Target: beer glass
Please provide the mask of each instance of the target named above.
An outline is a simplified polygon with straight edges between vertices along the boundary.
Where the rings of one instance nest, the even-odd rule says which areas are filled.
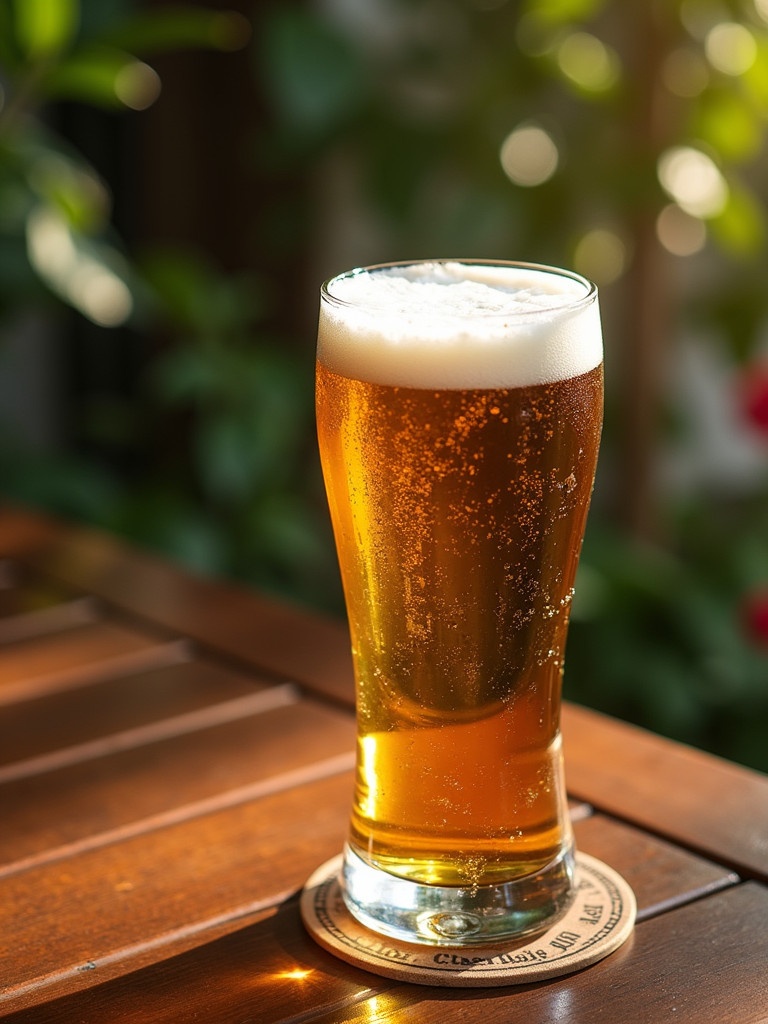
[[[413,942],[460,946],[492,942],[547,929],[568,907],[574,887],[574,851],[564,789],[559,721],[564,651],[574,580],[594,478],[602,419],[602,342],[596,287],[574,273],[540,266],[489,261],[424,261],[359,269],[332,279],[322,287],[317,352],[317,416],[320,452],[349,619],[356,684],[358,738],[354,802],[341,880],[344,899],[352,915],[373,930]]]

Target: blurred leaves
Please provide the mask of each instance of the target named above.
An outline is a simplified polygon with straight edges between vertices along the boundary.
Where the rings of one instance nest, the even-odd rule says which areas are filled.
[[[182,451],[171,448],[166,482],[192,502],[183,513],[183,502],[171,505],[174,517],[182,514],[198,544],[198,556],[214,559],[216,571],[317,601],[322,591],[333,590],[333,558],[328,534],[323,532],[312,504],[320,483],[306,473],[306,448],[313,417],[311,366],[300,366],[278,341],[261,336],[258,325],[268,307],[264,291],[252,275],[222,275],[203,259],[168,251],[154,254],[142,266],[156,320],[167,327],[175,340],[152,364],[149,386],[160,408],[183,418],[189,442]],[[156,531],[160,509],[154,505],[150,528]]]
[[[346,188],[323,219],[345,227],[358,216],[371,227],[371,260],[461,251],[560,263],[606,279],[603,292],[608,346],[608,406],[602,475],[577,589],[565,675],[570,696],[665,733],[768,768],[768,653],[744,627],[743,606],[750,589],[768,583],[768,459],[743,493],[671,492],[654,508],[658,537],[631,537],[617,520],[615,506],[642,496],[643,485],[619,428],[633,388],[651,480],[661,473],[668,445],[695,432],[677,395],[654,390],[636,397],[643,381],[659,381],[674,359],[678,336],[692,335],[721,348],[724,365],[746,366],[764,350],[768,319],[765,279],[767,249],[768,27],[754,8],[696,0],[627,5],[617,0],[527,0],[519,3],[391,2],[373,13],[326,7],[322,16],[298,2],[267,6],[261,68],[284,153],[313,170],[333,161]],[[536,187],[520,187],[505,175],[498,156],[506,139],[521,125],[534,125],[547,133],[558,152],[557,172]],[[663,237],[655,228],[661,213],[698,193],[701,212],[672,219],[678,233]],[[692,156],[670,195],[658,179],[662,157],[677,150]],[[742,40],[744,69],[732,74],[738,56],[722,39]],[[595,230],[606,240],[601,252],[581,244]],[[718,186],[719,196],[702,188],[702,175]],[[585,251],[594,254],[589,267],[578,264]],[[627,356],[632,339],[639,363]]]
[[[765,128],[761,115],[740,96],[730,90],[714,89],[707,92],[692,114],[690,129],[692,135],[707,143],[728,162],[743,163],[757,156],[763,143]]]
[[[680,520],[682,543],[674,556],[660,549],[631,542],[604,527],[590,526],[576,590],[567,654],[566,696],[653,730],[768,770],[768,747],[765,743],[765,724],[768,720],[768,647],[756,643],[749,630],[745,612],[752,591],[768,578],[768,547],[765,543],[765,513],[755,521],[752,510],[725,524],[693,508]],[[761,495],[760,505],[766,505],[768,494]]]
[[[2,494],[14,502],[47,509],[65,518],[103,524],[109,520],[122,496],[121,487],[112,474],[100,467],[86,462],[74,455],[41,452],[18,443],[10,443],[10,438],[4,436],[0,441],[0,472],[2,476]]]
[[[117,13],[103,21],[93,15],[93,4],[79,0],[0,0],[0,59],[9,94],[4,110],[0,108],[0,122],[16,119],[22,111],[29,114],[41,103],[64,99],[76,99],[100,106],[142,109],[155,99],[160,88],[156,74],[137,56],[192,47],[226,50],[241,48],[249,41],[250,27],[245,18],[235,11],[212,11],[189,5],[159,9],[155,12]]]
[[[127,11],[123,3],[108,21],[94,17],[94,4],[71,0],[0,0],[0,234],[4,246],[29,263],[29,268],[64,302],[98,325],[116,326],[126,322],[136,307],[135,282],[110,224],[111,198],[107,187],[84,158],[51,131],[44,115],[47,105],[64,100],[75,100],[105,109],[144,109],[157,99],[161,84],[155,70],[138,58],[137,53],[189,46],[228,49],[246,44],[250,29],[245,19],[238,12],[214,11],[183,5],[153,13]],[[13,302],[14,285],[0,274],[0,305]]]
[[[731,179],[727,204],[721,213],[710,221],[713,234],[726,251],[740,257],[758,257],[765,252],[767,227],[764,206],[753,190],[737,180]]]
[[[280,119],[296,140],[306,144],[337,129],[362,104],[366,85],[363,56],[346,37],[325,20],[308,10],[299,10],[288,6],[276,11],[266,24],[259,54],[271,100]]]
[[[80,100],[100,107],[122,109],[126,107],[136,110],[147,108],[156,98],[160,90],[159,78],[151,68],[131,55],[112,48],[100,46],[83,49],[45,75],[45,88],[50,95],[58,99]]]
[[[33,60],[52,57],[64,50],[75,36],[79,18],[79,0],[14,0],[16,36],[20,49],[24,56]]]
[[[529,0],[524,5],[525,14],[531,15],[543,23],[558,25],[587,21],[596,15],[605,5],[606,0]]]
[[[628,4],[621,0],[385,0],[368,4],[275,0],[254,6],[253,75],[269,121],[252,148],[258,185],[275,198],[260,228],[262,249],[298,264],[353,242],[355,262],[462,253],[562,263],[601,278],[608,337],[608,411],[601,482],[580,573],[568,654],[568,695],[672,735],[766,768],[768,653],[746,626],[744,607],[768,585],[768,462],[741,493],[701,489],[666,495],[656,510],[661,535],[639,539],[621,529],[614,508],[638,494],[638,478],[617,425],[630,402],[618,385],[623,371],[633,388],[661,377],[684,333],[717,345],[736,375],[764,360],[767,325],[765,270],[768,245],[768,24],[754,4],[684,0]],[[106,525],[208,572],[225,573],[331,609],[339,606],[331,542],[313,459],[311,366],[297,363],[272,302],[275,280],[268,274],[224,272],[205,256],[169,251],[138,258],[127,253],[112,227],[111,191],[85,159],[51,131],[49,113],[56,103],[74,101],[114,112],[142,109],[155,100],[161,85],[150,61],[154,54],[192,47],[226,50],[246,45],[251,28],[239,13],[188,5],[137,8],[128,0],[0,0],[0,314],[15,312],[26,302],[138,331],[147,343],[148,372],[139,393],[122,402],[96,399],[81,419],[110,457],[98,466],[0,447],[3,492]],[[695,246],[684,233],[662,242],[658,217],[679,200],[659,183],[659,158],[675,148],[703,153],[726,186],[726,201],[671,223],[698,227]],[[517,185],[499,160],[504,142],[523,124],[544,131],[557,152],[557,171],[539,184]],[[650,428],[644,438],[653,477],[671,442],[696,432],[676,394],[651,393],[636,403]],[[716,28],[756,51],[735,75],[734,52],[717,52]],[[665,361],[644,375],[625,371],[631,337],[641,353]],[[116,304],[115,278],[131,301]],[[648,290],[649,269],[657,273],[656,291]],[[332,242],[316,234],[332,224]],[[731,22],[749,29],[734,37]]]
[[[157,8],[150,13],[139,11],[117,23],[110,23],[104,33],[104,40],[121,49],[144,55],[189,48],[210,48],[226,51],[239,49],[248,43],[251,32],[249,23],[238,11],[212,10],[192,6],[180,5]]]
[[[88,519],[150,544],[202,571],[227,574],[317,600],[334,574],[331,546],[311,507],[319,483],[303,470],[312,414],[311,375],[300,372],[275,339],[261,336],[266,291],[250,274],[228,275],[190,253],[156,252],[140,263],[129,257],[113,228],[111,189],[81,155],[51,130],[49,112],[60,101],[75,101],[107,110],[144,109],[159,96],[160,80],[143,56],[192,47],[227,50],[242,48],[250,38],[250,23],[240,13],[184,4],[137,11],[128,0],[97,4],[75,0],[0,0],[0,314],[18,313],[26,300],[60,302],[102,328],[132,325],[165,340],[149,370],[145,391],[129,404],[97,395],[80,411],[79,430],[124,471],[63,455],[42,453],[0,441],[0,470],[5,494],[72,517]],[[285,112],[305,128],[317,120],[327,128],[339,118],[352,72],[344,67],[354,59],[328,35],[312,68],[310,89],[289,96]],[[293,60],[305,61],[307,38],[287,23],[278,40]],[[138,487],[130,467],[137,460],[143,463]],[[331,86],[322,88],[330,69],[334,72]]]
[[[30,132],[25,139],[17,144],[16,151],[22,161],[19,166],[30,194],[43,204],[58,212],[73,230],[85,234],[94,234],[108,226],[111,213],[111,197],[106,186],[88,165],[57,149],[54,142],[41,136],[36,139]]]

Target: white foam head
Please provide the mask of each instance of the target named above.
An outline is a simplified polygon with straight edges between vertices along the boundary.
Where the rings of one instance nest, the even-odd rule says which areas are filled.
[[[439,389],[509,387],[548,383],[580,375],[598,366],[602,359],[602,339],[596,288],[586,280],[571,273],[533,265],[435,261],[357,270],[334,278],[322,288],[317,358],[324,366],[345,376],[382,384]]]

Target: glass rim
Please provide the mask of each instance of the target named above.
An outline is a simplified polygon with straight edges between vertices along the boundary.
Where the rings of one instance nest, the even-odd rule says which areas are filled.
[[[531,307],[524,310],[477,310],[465,313],[451,312],[443,315],[457,320],[470,319],[551,317],[556,314],[573,313],[592,304],[598,298],[598,288],[596,284],[578,272],[552,265],[524,261],[462,257],[458,258],[423,258],[385,262],[357,267],[334,275],[323,282],[320,289],[321,300],[329,303],[339,309],[358,310],[379,310],[392,309],[387,303],[378,304],[367,299],[363,301],[350,300],[334,295],[331,289],[336,282],[352,278],[362,274],[394,269],[433,265],[457,264],[461,266],[524,270],[542,274],[552,278],[566,279],[580,285],[585,289],[584,294],[570,296],[568,292],[559,293],[569,300],[553,306]],[[438,310],[408,311],[408,317],[433,317],[442,315]]]

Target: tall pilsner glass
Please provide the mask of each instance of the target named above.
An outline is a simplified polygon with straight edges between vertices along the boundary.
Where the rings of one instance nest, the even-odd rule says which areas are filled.
[[[349,617],[356,679],[358,740],[355,793],[341,887],[350,913],[371,929],[409,941],[442,945],[474,945],[543,930],[567,909],[574,887],[574,848],[565,799],[559,723],[564,649],[575,575],[593,483],[602,421],[602,342],[596,287],[571,272],[532,265],[482,261],[434,261],[371,267],[338,276],[322,287],[317,360],[317,411],[320,451]]]

